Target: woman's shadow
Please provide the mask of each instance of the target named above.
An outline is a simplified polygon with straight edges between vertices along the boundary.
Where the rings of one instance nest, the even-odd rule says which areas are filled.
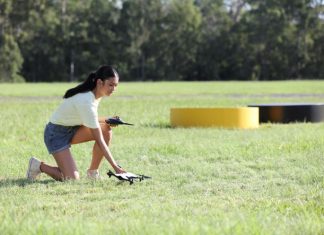
[[[50,179],[46,180],[42,180],[32,181],[25,178],[16,178],[14,179],[6,178],[4,179],[0,179],[0,188],[5,188],[15,186],[22,187],[22,188],[27,186],[31,184],[47,184],[55,182],[54,180]]]

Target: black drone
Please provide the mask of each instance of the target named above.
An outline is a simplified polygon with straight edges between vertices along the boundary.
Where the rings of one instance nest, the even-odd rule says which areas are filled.
[[[138,175],[128,172],[126,173],[116,174],[109,170],[107,173],[107,174],[109,177],[113,176],[122,181],[127,181],[131,184],[132,184],[136,181],[141,181],[145,179],[150,179],[151,177],[143,175]]]

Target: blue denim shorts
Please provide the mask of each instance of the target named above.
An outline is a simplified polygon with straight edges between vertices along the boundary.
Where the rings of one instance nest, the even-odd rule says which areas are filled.
[[[46,125],[44,133],[44,141],[48,151],[51,154],[53,154],[71,147],[71,141],[74,135],[80,126],[65,126],[54,124],[50,122]]]

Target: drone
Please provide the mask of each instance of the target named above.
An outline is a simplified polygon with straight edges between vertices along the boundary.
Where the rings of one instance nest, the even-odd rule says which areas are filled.
[[[109,177],[113,176],[122,181],[127,181],[131,184],[130,185],[134,183],[136,181],[141,181],[145,179],[150,179],[151,177],[143,175],[137,175],[129,172],[125,173],[117,174],[113,173],[110,169],[107,173],[107,174]]]

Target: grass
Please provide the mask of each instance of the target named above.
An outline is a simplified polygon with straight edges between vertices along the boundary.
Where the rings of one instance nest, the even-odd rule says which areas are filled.
[[[71,147],[82,178],[77,182],[55,182],[45,175],[35,182],[30,182],[24,179],[29,157],[34,155],[49,163],[55,163],[46,151],[43,141],[43,128],[51,114],[60,102],[63,92],[74,84],[67,83],[39,84],[0,84],[1,134],[0,145],[0,234],[324,234],[324,134],[324,123],[264,124],[253,130],[244,130],[213,128],[169,128],[169,111],[171,107],[185,107],[242,106],[253,103],[280,102],[323,102],[324,81],[290,81],[286,82],[224,82],[188,83],[170,82],[148,83],[121,83],[115,95],[101,101],[99,113],[105,116],[119,115],[128,122],[135,123],[135,127],[119,127],[114,129],[114,137],[111,148],[116,160],[129,171],[151,175],[152,179],[131,186],[103,176],[110,167],[105,161],[101,167],[102,181],[92,181],[85,178],[85,172],[90,162],[92,142]]]

